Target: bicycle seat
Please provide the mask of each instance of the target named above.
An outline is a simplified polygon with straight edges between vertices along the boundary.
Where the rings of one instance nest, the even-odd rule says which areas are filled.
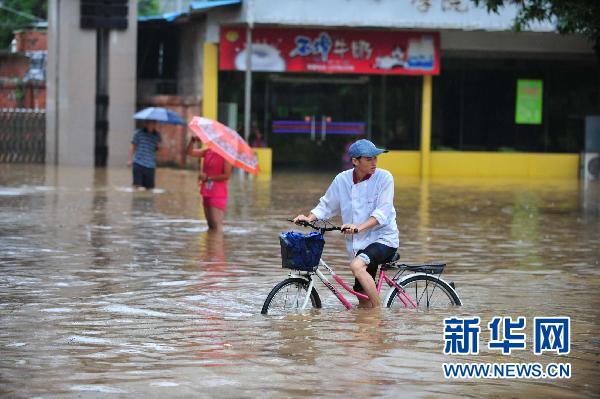
[[[394,264],[400,259],[400,255],[399,253],[395,253],[389,261],[381,265],[382,269],[386,270],[396,268],[398,267]]]

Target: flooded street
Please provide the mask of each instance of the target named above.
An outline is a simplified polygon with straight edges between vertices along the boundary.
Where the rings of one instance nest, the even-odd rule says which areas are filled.
[[[346,310],[320,282],[317,286],[324,308],[297,316],[271,317],[260,315],[261,306],[271,288],[288,274],[281,266],[278,233],[294,228],[284,220],[312,209],[334,174],[275,173],[270,183],[232,176],[224,237],[208,234],[193,171],[158,169],[156,192],[134,192],[130,186],[130,170],[0,164],[0,397],[110,397],[178,398],[189,397],[423,397],[597,397],[600,392],[600,340],[598,333],[600,310],[600,188],[598,183],[585,186],[577,180],[435,180],[424,184],[416,179],[396,179],[395,203],[404,262],[447,261],[443,277],[454,282],[465,306],[454,311]],[[572,379],[515,379],[453,380],[443,378],[443,362],[567,362],[572,364]],[[531,328],[535,316],[569,316],[571,320],[571,352],[567,355],[533,354]],[[443,318],[453,316],[481,316],[480,355],[444,356]],[[505,355],[485,347],[490,335],[486,325],[495,316],[527,317],[527,348]],[[352,281],[341,235],[329,232],[324,257],[346,281]]]

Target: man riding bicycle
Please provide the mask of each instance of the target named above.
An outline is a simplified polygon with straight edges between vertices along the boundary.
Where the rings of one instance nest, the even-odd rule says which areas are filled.
[[[390,172],[376,168],[377,156],[388,151],[377,148],[370,140],[362,139],[353,143],[347,151],[354,168],[338,173],[317,206],[306,216],[302,214],[295,217],[294,222],[325,220],[341,214],[343,224],[341,228],[346,237],[347,250],[352,258],[350,268],[355,278],[354,290],[365,293],[370,300],[359,298],[360,306],[365,307],[379,307],[381,303],[374,281],[378,267],[393,257],[399,245],[398,229],[396,223],[396,214],[393,203],[394,189],[394,181]]]

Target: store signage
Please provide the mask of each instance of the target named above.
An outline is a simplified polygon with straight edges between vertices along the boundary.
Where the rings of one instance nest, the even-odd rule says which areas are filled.
[[[326,134],[347,135],[364,135],[366,130],[366,124],[363,122],[333,122],[331,118],[325,118],[320,121],[316,121],[312,118],[306,116],[304,120],[274,120],[272,123],[272,133],[290,133],[313,134],[319,134],[323,136]]]
[[[516,103],[515,122],[518,124],[542,124],[542,106],[543,82],[540,80],[517,80],[517,94]]]
[[[251,58],[253,71],[286,72],[356,73],[367,74],[410,75],[438,75],[440,69],[439,52],[439,35],[435,33],[359,30],[255,28],[252,32],[252,51]],[[220,39],[220,70],[246,70],[246,27],[222,27]]]

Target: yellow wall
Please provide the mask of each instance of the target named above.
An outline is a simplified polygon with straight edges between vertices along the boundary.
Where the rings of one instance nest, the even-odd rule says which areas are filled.
[[[492,152],[459,152],[431,151],[430,156],[430,177],[485,177],[489,178],[500,177],[531,178],[577,178],[579,167],[579,154],[512,153]],[[419,151],[391,151],[380,156],[378,162],[378,167],[388,170],[395,176],[421,177],[421,156]],[[252,148],[256,153],[260,165],[259,180],[270,180],[272,173],[272,148]]]
[[[425,178],[429,176],[431,172],[431,160],[430,156],[431,152],[431,144],[432,104],[432,79],[431,75],[424,75],[422,83],[422,93],[421,116],[421,146],[420,167],[421,177]]]
[[[203,88],[202,111],[203,116],[210,119],[217,120],[218,87],[218,44],[206,42],[203,48]]]
[[[390,151],[389,153],[381,154],[378,158],[378,167],[389,171],[396,176],[420,176],[421,166],[420,164],[421,160],[420,151]]]
[[[536,178],[541,177],[574,178],[578,177],[579,161],[579,154],[512,153],[492,152],[458,152],[432,151],[430,155],[430,177],[507,177]],[[420,164],[421,159],[419,151],[391,151],[380,156],[378,166],[389,171],[394,175],[403,176],[420,176]]]
[[[514,153],[488,152],[433,152],[431,170],[433,176],[464,176],[487,177],[572,177],[576,178],[578,174],[579,156],[575,154]]]
[[[270,180],[272,175],[272,152],[271,148],[256,148],[256,147],[252,149],[255,153],[259,164],[259,172],[257,176],[257,180]]]

